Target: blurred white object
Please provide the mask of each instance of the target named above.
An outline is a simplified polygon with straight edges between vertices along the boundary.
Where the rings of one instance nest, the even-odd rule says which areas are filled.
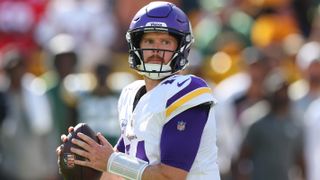
[[[299,51],[297,55],[297,57],[296,62],[300,69],[304,71],[305,70],[306,70],[313,61],[320,61],[320,43],[313,41],[311,42],[309,42],[302,46],[302,47]]]
[[[319,139],[320,123],[320,110],[319,112],[320,104],[320,99],[316,99],[313,103],[312,102],[306,112],[306,115],[304,120],[305,124],[305,134],[306,138],[305,150],[306,164],[308,168],[307,169],[307,176],[308,180],[319,180],[320,178],[320,143]]]
[[[67,34],[58,34],[58,35],[52,38],[49,42],[48,47],[50,52],[55,55],[60,54],[71,52],[74,52],[75,50],[75,42],[73,37]]]
[[[52,130],[53,126],[52,118],[51,113],[51,109],[50,104],[44,92],[45,92],[45,83],[40,79],[31,74],[26,74],[23,78],[23,87],[24,91],[23,92],[26,111],[30,121],[31,128],[34,133],[38,135],[41,135],[49,133]]]

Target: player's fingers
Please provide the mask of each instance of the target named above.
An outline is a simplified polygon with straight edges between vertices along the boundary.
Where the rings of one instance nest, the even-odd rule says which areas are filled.
[[[99,132],[100,133],[97,133],[98,138],[100,141],[101,145],[105,146],[106,145],[111,145],[105,137]]]
[[[62,174],[60,165],[60,161],[59,157],[57,161],[58,169],[58,173],[61,174]]]
[[[62,134],[61,137],[61,141],[64,143],[68,140],[67,136],[64,134]]]
[[[76,134],[84,141],[91,146],[97,145],[97,142],[93,140],[93,139],[88,136],[84,134],[79,132],[79,133]]]
[[[62,147],[64,146],[62,145],[61,145],[57,147],[56,150],[57,155],[59,156],[61,152]]]
[[[68,129],[69,134],[70,133],[74,131],[74,127],[72,126],[71,125]]]
[[[86,151],[76,148],[71,147],[70,151],[71,149],[71,153],[72,152],[76,154],[85,158],[89,159],[89,153]]]
[[[89,160],[77,160],[77,158],[74,162],[75,164],[88,167],[95,169],[99,171],[104,171],[104,169],[99,168],[97,164],[94,163]]]
[[[75,138],[74,138],[71,140],[73,144],[75,144],[79,146],[87,151],[90,151],[90,147],[86,142],[79,140]]]
[[[79,160],[75,159],[74,162],[75,164],[79,165],[93,168],[90,162],[90,161],[85,160],[87,161]]]
[[[59,145],[56,149],[56,150],[57,155],[60,151],[60,147]]]

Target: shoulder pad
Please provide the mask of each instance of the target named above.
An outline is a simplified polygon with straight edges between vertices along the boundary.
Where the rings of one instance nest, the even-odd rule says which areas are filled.
[[[129,90],[138,89],[141,88],[144,84],[145,86],[145,84],[144,80],[137,80],[133,82],[124,87],[123,90]]]
[[[167,119],[170,119],[176,115],[190,108],[204,103],[208,103],[215,104],[216,100],[213,97],[211,88],[207,84],[204,80],[199,77],[191,75],[187,75],[183,76],[181,75],[177,75],[162,82],[162,84],[172,84],[167,90],[168,99],[166,103],[166,110],[165,115]]]
[[[127,99],[132,96],[133,97],[135,97],[131,95],[133,94],[135,95],[140,88],[145,85],[145,82],[142,80],[137,80],[133,82],[124,87],[122,91],[121,92],[119,99],[119,106],[123,105],[123,103],[127,103],[125,102],[129,100]]]

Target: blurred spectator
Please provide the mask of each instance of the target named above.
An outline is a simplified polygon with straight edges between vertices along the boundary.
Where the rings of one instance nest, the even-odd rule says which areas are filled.
[[[66,33],[71,35],[75,41],[75,51],[79,56],[79,61],[77,65],[80,71],[90,71],[97,62],[105,56],[110,55],[110,49],[114,42],[117,32],[112,7],[110,7],[110,1],[102,0],[52,0],[48,5],[45,14],[42,18],[37,29],[36,38],[39,43],[40,44],[45,47],[50,39],[61,33]]]
[[[312,16],[309,17],[311,22],[311,28],[309,36],[307,36],[308,40],[309,41],[313,41],[320,42],[320,9],[320,2],[314,2],[310,7]],[[317,1],[319,0],[315,0],[313,1]]]
[[[297,59],[296,62],[300,70],[301,70],[302,78],[294,83],[290,87],[291,93],[291,97],[294,101],[293,108],[293,113],[295,113],[295,116],[299,118],[298,120],[302,121],[305,112],[311,102],[319,97],[320,97],[320,43],[314,41],[307,43],[302,47],[297,55]]]
[[[49,42],[48,57],[47,62],[51,65],[50,70],[41,77],[46,81],[47,87],[46,93],[49,97],[52,108],[54,126],[57,131],[57,143],[60,142],[60,135],[66,133],[69,126],[75,126],[77,123],[77,113],[73,96],[69,92],[66,86],[65,81],[69,74],[75,73],[76,69],[76,65],[78,60],[78,56],[74,49],[74,41],[72,37],[66,34],[60,34],[52,38]]]
[[[319,152],[316,138],[314,133],[319,131],[316,118],[319,110],[320,105],[316,107],[317,103],[313,103],[314,100],[320,98],[320,43],[315,41],[310,41],[304,45],[300,50],[297,56],[297,64],[300,70],[301,70],[302,78],[294,83],[290,87],[291,93],[291,97],[294,101],[293,108],[292,112],[298,119],[305,129],[305,155],[307,167],[307,176],[309,180],[317,179],[320,177],[318,173],[320,165],[316,162],[318,159],[316,153]]]
[[[226,29],[222,29],[222,31],[214,38],[212,43],[207,46],[209,51],[212,51],[212,54],[210,53],[204,56],[205,58],[203,62],[204,66],[203,67],[206,72],[205,76],[213,82],[218,83],[228,77],[237,73],[242,70],[239,65],[241,62],[241,52],[246,46],[243,36],[233,31]]]
[[[256,118],[263,116],[266,113],[264,109],[265,105],[262,101],[266,98],[264,82],[266,77],[270,70],[269,67],[269,59],[262,51],[254,47],[250,47],[243,51],[243,60],[246,64],[246,67],[243,72],[237,74],[227,78],[216,86],[214,93],[220,103],[216,110],[217,120],[218,145],[219,149],[218,154],[218,161],[221,171],[222,179],[226,178],[230,176],[232,161],[237,158],[240,146],[247,130]]]
[[[265,47],[273,43],[277,43],[281,44],[284,39],[288,36],[292,34],[300,33],[300,30],[296,20],[293,15],[294,13],[290,5],[273,9],[267,9],[264,11],[260,12],[259,16],[255,20],[251,30],[251,39],[253,44],[260,47]]]
[[[58,173],[56,165],[55,148],[56,145],[53,140],[53,131],[50,106],[47,98],[44,93],[44,82],[40,79],[35,77],[31,74],[26,72],[24,55],[17,50],[12,50],[5,53],[3,66],[6,74],[9,80],[9,85],[5,91],[6,115],[2,124],[0,132],[2,152],[1,167],[1,172],[4,173],[2,179],[33,179],[37,180],[44,179],[55,179]]]
[[[187,12],[185,13],[189,15],[189,16],[193,14],[194,12],[199,11],[200,8],[199,1],[182,0],[181,0],[179,1],[181,1],[180,5],[181,3],[181,8],[185,11],[183,12]]]
[[[297,0],[292,0],[292,5],[295,12],[295,16],[294,17],[296,18],[300,28],[303,36],[308,37],[310,36],[311,28],[312,24],[311,26],[314,16],[315,12],[315,8],[319,2],[316,2],[319,0],[309,0],[305,1]]]
[[[307,179],[310,180],[319,180],[320,178],[320,143],[319,139],[320,125],[320,98],[318,98],[318,99],[312,102],[308,108],[306,112],[306,115],[304,119],[305,136],[305,151],[307,175]]]
[[[36,1],[32,0],[14,0],[16,1],[8,0],[0,0],[0,37],[1,35],[0,44],[0,49],[11,44],[19,47],[24,53],[28,53],[29,50],[36,47],[33,37],[34,30],[39,20],[42,16],[46,6],[47,0],[40,0]]]
[[[247,179],[258,180],[283,180],[296,179],[296,174],[292,173],[296,165],[302,170],[302,174],[304,174],[303,144],[302,129],[300,125],[299,126],[291,115],[290,106],[290,100],[287,93],[288,85],[281,75],[277,74],[272,74],[266,82],[266,89],[268,93],[268,97],[267,99],[270,104],[270,112],[265,116],[256,120],[256,121],[249,129],[241,148],[239,158],[235,166],[237,174],[236,179],[243,180]]]
[[[28,72],[32,72],[33,74],[38,75],[44,72],[44,68],[40,65],[42,64],[41,59],[37,58],[39,52],[39,48],[37,44],[34,39],[34,32],[36,28],[38,23],[42,16],[45,10],[48,0],[9,0],[0,0],[0,53],[6,51],[7,47],[16,47],[20,49],[25,55],[28,60],[26,63],[27,69]]]
[[[203,68],[205,72],[205,76],[214,83],[218,83],[229,76],[241,71],[238,65],[240,58],[241,51],[250,44],[250,29],[252,24],[253,18],[251,17],[236,6],[233,6],[233,1],[227,1],[201,0],[199,3],[202,10],[193,21],[195,41],[195,48],[200,52],[203,57]]]
[[[110,88],[108,87],[107,80],[111,71],[110,67],[105,64],[98,63],[94,70],[95,81],[95,86],[92,90],[88,91],[82,92],[77,96],[77,108],[79,115],[79,122],[83,122],[88,124],[91,127],[97,132],[101,132],[108,140],[112,145],[115,145],[118,139],[120,134],[120,130],[118,120],[117,103],[118,105],[118,95],[112,92]]]

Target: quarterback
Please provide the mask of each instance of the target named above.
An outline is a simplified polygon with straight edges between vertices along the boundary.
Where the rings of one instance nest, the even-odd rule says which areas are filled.
[[[210,89],[204,80],[193,75],[182,75],[178,73],[188,65],[187,59],[191,46],[194,41],[189,20],[183,11],[171,3],[160,1],[150,3],[137,12],[131,23],[126,36],[129,46],[129,66],[143,76],[143,80],[137,80],[123,89],[119,99],[118,107],[121,130],[121,136],[114,149],[101,134],[97,134],[101,144],[97,143],[84,134],[78,134],[81,140],[73,139],[72,142],[85,150],[71,148],[72,152],[86,158],[88,160],[75,160],[75,164],[90,167],[102,171],[106,174],[115,178],[136,179],[177,179],[200,180],[220,180],[217,162],[216,131],[214,111],[215,100]],[[63,141],[66,136],[62,136]]]

